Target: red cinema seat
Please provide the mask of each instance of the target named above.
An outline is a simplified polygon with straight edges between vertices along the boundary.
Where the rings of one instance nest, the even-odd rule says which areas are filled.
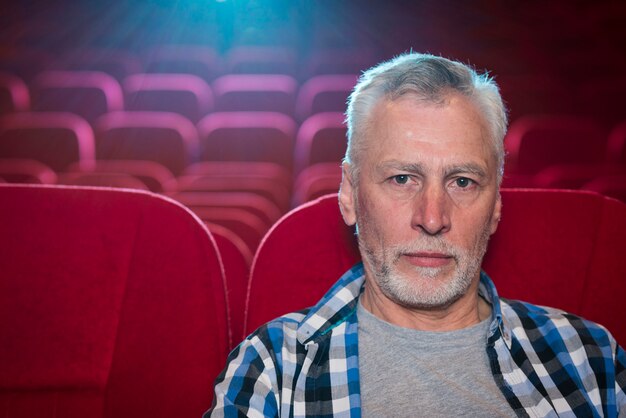
[[[58,111],[74,113],[84,118],[91,123],[97,118],[105,113],[124,110],[124,99],[120,84],[111,76],[101,72],[79,71],[43,71],[31,82],[32,104],[33,110],[42,111]]]
[[[519,190],[502,190],[503,216],[496,233],[492,238],[483,267],[495,282],[501,296],[559,308],[578,314],[607,326],[623,345],[626,341],[626,306],[622,300],[626,290],[626,259],[623,255],[623,238],[626,233],[626,204],[588,191]],[[354,230],[345,226],[340,214],[336,194],[303,205],[281,219],[265,237],[255,256],[251,274],[246,329],[247,334],[276,316],[315,304],[331,285],[360,258],[355,241]]]
[[[286,186],[271,178],[256,177],[248,175],[243,166],[239,176],[229,175],[188,175],[179,177],[177,183],[177,190],[181,192],[245,192],[258,194],[272,201],[282,212],[286,212],[290,204],[290,193]]]
[[[269,229],[265,221],[261,219],[258,215],[240,207],[220,207],[198,206],[189,208],[208,225],[216,224],[233,231],[236,235],[242,239],[248,249],[248,252],[253,253],[258,246],[262,238]]]
[[[270,200],[256,193],[225,191],[227,192],[213,191],[196,192],[190,191],[170,193],[171,197],[195,211],[196,208],[209,207],[232,208],[240,208],[254,214],[264,221],[268,228],[279,219],[282,213],[278,207]]]
[[[229,50],[226,56],[226,72],[240,74],[279,74],[294,75],[296,72],[296,62],[294,52],[286,48],[273,46],[236,46]]]
[[[601,176],[594,179],[582,185],[581,189],[593,191],[622,201],[622,202],[626,203],[626,171],[620,174]]]
[[[53,184],[57,183],[57,174],[47,166],[36,160],[11,158],[12,159],[0,159],[0,175],[6,182],[15,183]]]
[[[204,80],[197,76],[189,74],[135,74],[125,79],[123,85],[126,101],[126,110],[135,111],[164,111],[178,113],[189,119],[195,123],[213,109],[213,97],[210,87]]]
[[[314,115],[305,120],[301,125],[297,133],[295,155],[296,173],[300,172],[307,167],[318,163],[335,162],[339,165],[345,154],[347,143],[347,128],[344,122],[345,117],[343,113],[335,112],[327,112]]]
[[[0,257],[0,415],[10,417],[46,416],[118,418],[200,416],[211,404],[212,382],[222,368],[229,348],[225,284],[222,266],[214,240],[203,224],[184,207],[157,195],[136,191],[58,186],[4,185],[0,187],[0,230],[7,239],[2,241]]]
[[[150,191],[147,185],[137,178],[127,174],[119,173],[87,172],[72,172],[70,173],[64,173],[59,176],[57,183],[65,185],[90,186],[116,188],[123,188]]]
[[[200,140],[199,160],[204,161],[240,161],[267,162],[279,164],[291,172],[293,164],[293,155],[296,127],[295,122],[289,117],[283,114],[275,112],[219,112],[208,115],[197,124]]]
[[[73,71],[94,71],[106,73],[114,78],[120,83],[129,75],[142,72],[142,64],[138,57],[132,53],[127,51],[116,49],[83,48],[70,51],[63,55],[57,65],[59,69]]]
[[[299,120],[303,120],[312,115],[324,112],[345,112],[347,107],[347,100],[357,81],[358,77],[355,75],[330,74],[312,77],[303,84],[299,91],[296,102],[296,114]]]
[[[82,170],[79,166],[73,165],[68,168],[67,172],[74,173],[97,174],[121,174],[134,177],[146,186],[151,191],[157,193],[166,193],[175,191],[177,188],[177,180],[169,170],[160,164],[151,161],[131,160],[97,160],[93,168],[86,170]]]
[[[39,161],[57,172],[65,170],[70,164],[79,163],[82,168],[86,169],[93,166],[95,150],[93,131],[88,123],[83,119],[71,113],[55,112],[22,112],[0,116],[0,159],[29,159]]]
[[[96,138],[96,155],[98,160],[139,160],[156,162],[162,165],[175,175],[180,174],[194,158],[198,144],[197,132],[194,125],[187,119],[180,115],[168,112],[141,112],[115,112],[107,114],[97,120],[94,127]]]
[[[212,87],[215,94],[216,110],[229,112],[234,111],[258,111],[279,112],[290,116],[294,115],[295,102],[298,86],[295,79],[287,75],[269,74],[229,74],[218,78],[212,82]]]
[[[292,182],[291,173],[283,166],[278,164],[265,162],[249,162],[227,161],[205,161],[190,165],[185,171],[185,175],[198,176],[232,177],[239,178],[243,176],[250,178],[256,178],[265,179],[273,181],[278,185],[290,188]]]
[[[293,208],[307,202],[316,199],[325,195],[338,192],[342,177],[341,163],[318,163],[304,169],[298,176],[294,184],[293,203]]]
[[[551,166],[542,170],[537,174],[533,176],[533,183],[535,187],[542,188],[579,189],[586,183],[598,177],[609,175],[626,174],[626,165],[604,163],[602,164],[564,164]]]
[[[227,297],[229,305],[231,334],[233,337],[232,343],[237,344],[245,337],[243,334],[243,324],[245,309],[245,305],[252,254],[243,240],[236,234],[230,230],[218,224],[207,223],[206,225],[215,239],[224,267],[228,293]]]
[[[0,114],[25,111],[30,110],[30,96],[28,88],[22,79],[10,73],[0,72]]]
[[[209,82],[220,72],[218,58],[214,49],[208,47],[197,45],[161,45],[148,50],[144,55],[144,65],[147,73],[157,73],[190,74],[201,77],[204,81]]]
[[[606,141],[604,133],[601,127],[593,121],[588,119],[564,116],[528,116],[517,119],[511,125],[505,139],[505,147],[508,153],[508,168],[510,176],[521,175],[532,175],[549,166],[559,164],[601,163],[604,159]]]
[[[608,137],[606,159],[608,162],[613,163],[620,164],[626,167],[626,120],[623,120],[622,122],[613,127]]]

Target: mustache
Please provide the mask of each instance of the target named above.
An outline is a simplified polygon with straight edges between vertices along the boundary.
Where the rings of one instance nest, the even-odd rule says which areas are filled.
[[[395,261],[405,254],[422,253],[441,253],[451,257],[457,261],[464,253],[464,251],[449,243],[440,237],[428,237],[426,238],[422,238],[413,242],[405,244],[396,245],[388,249],[392,252],[392,254]]]

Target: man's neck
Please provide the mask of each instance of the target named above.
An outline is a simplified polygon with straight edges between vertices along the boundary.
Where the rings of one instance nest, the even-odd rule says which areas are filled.
[[[474,325],[489,317],[491,313],[491,308],[487,302],[478,295],[478,281],[473,282],[466,294],[448,306],[430,309],[414,309],[403,306],[393,301],[383,294],[377,286],[368,279],[361,299],[362,306],[376,316],[392,324],[402,327],[425,331],[449,331],[461,329]]]

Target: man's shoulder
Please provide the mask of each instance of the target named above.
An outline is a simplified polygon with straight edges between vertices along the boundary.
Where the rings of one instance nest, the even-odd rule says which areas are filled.
[[[610,332],[602,325],[584,318],[578,315],[556,308],[538,305],[523,301],[506,299],[501,299],[503,316],[514,335],[534,342],[538,340],[548,344],[565,342],[569,344],[575,341],[583,345],[593,344],[613,350],[616,343]]]

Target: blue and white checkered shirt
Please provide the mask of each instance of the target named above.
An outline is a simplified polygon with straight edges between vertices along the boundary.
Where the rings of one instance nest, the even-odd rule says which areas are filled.
[[[357,302],[364,283],[363,265],[359,263],[346,273],[315,306],[304,311],[283,316],[266,324],[253,333],[230,354],[226,368],[216,381],[214,407],[204,416],[295,417],[360,417],[360,392],[358,362],[357,319]],[[511,406],[519,416],[542,417],[617,417],[620,412],[626,416],[626,354],[605,328],[567,313],[522,302],[499,299],[492,281],[482,272],[478,291],[492,306],[492,320],[486,348],[495,380]]]

